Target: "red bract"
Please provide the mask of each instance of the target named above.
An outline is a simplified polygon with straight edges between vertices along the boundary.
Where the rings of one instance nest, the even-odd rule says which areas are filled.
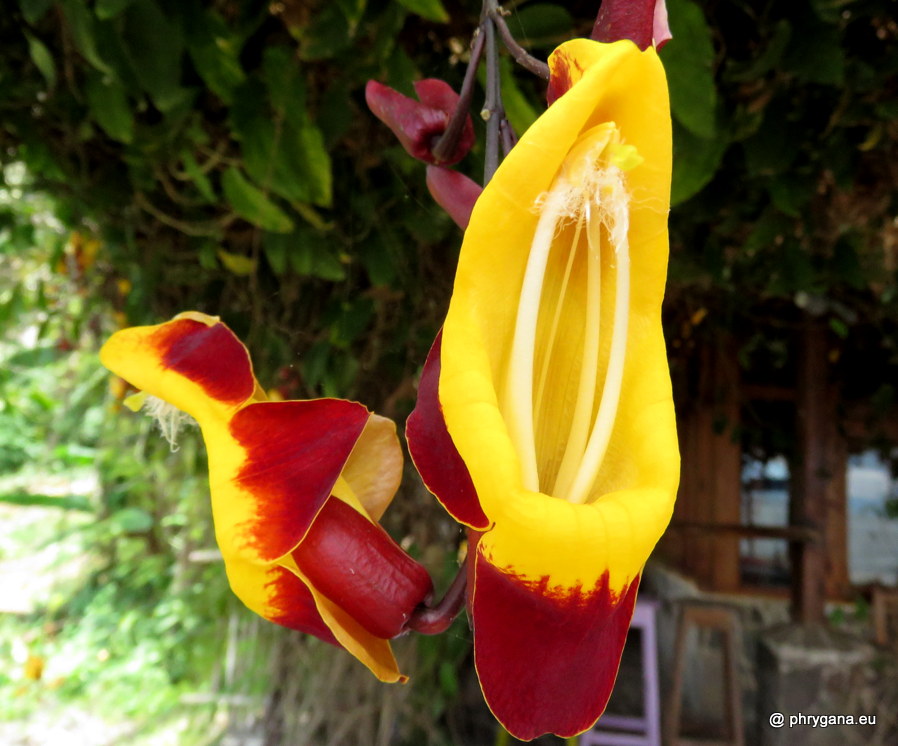
[[[471,117],[467,116],[454,148],[440,159],[432,152],[443,134],[460,98],[447,83],[438,79],[426,79],[413,83],[419,101],[410,98],[376,81],[369,81],[366,87],[366,101],[372,113],[391,129],[407,152],[417,159],[433,165],[451,165],[461,160],[473,146],[475,138]]]
[[[444,209],[462,230],[466,229],[475,203],[483,188],[467,176],[448,168],[430,165],[426,170],[426,183],[431,195],[438,205]]]

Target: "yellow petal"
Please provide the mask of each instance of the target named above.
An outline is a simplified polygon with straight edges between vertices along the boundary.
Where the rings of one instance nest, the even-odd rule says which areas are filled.
[[[387,418],[374,414],[370,415],[363,431],[342,471],[341,478],[347,482],[354,495],[374,522],[378,521],[386,509],[399,487],[402,477],[403,457],[394,422]]]
[[[440,398],[449,432],[469,470],[486,516],[496,525],[481,538],[481,551],[491,564],[531,579],[548,578],[548,585],[594,587],[607,570],[611,590],[622,591],[637,574],[669,521],[678,480],[679,464],[671,390],[659,317],[667,264],[667,222],[671,161],[670,121],[664,72],[653,48],[641,53],[630,41],[606,44],[576,39],[555,52],[573,62],[572,87],[524,134],[477,201],[463,245],[452,300],[444,328]],[[585,230],[580,235],[566,196],[556,197],[557,220],[539,226],[560,183],[578,184],[582,153],[603,153],[604,162],[623,172],[628,196],[627,236],[632,280],[626,307],[628,318],[619,398],[604,457],[584,496],[586,504],[573,504],[553,493],[577,409],[580,373],[593,328],[583,319],[589,296],[599,303],[597,369],[586,416],[595,421],[610,367],[619,257],[613,247],[600,249],[601,288],[590,296]],[[520,447],[508,405],[516,324],[530,253],[540,234],[550,244],[535,336],[532,457]],[[539,482],[534,488],[527,461],[532,458]],[[592,187],[600,199],[600,179]]]

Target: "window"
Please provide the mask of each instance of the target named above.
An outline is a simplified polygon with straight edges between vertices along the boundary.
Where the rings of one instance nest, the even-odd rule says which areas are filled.
[[[783,527],[788,526],[790,477],[788,461],[781,455],[765,460],[760,460],[751,456],[745,456],[741,478],[741,521],[743,525],[762,527]],[[764,587],[789,587],[791,571],[788,542],[784,539],[760,537],[740,538],[739,547],[740,581],[746,585]]]
[[[878,451],[870,450],[849,457],[847,472],[849,573],[852,584],[865,584],[877,582],[888,585],[898,585],[898,483],[889,464]]]

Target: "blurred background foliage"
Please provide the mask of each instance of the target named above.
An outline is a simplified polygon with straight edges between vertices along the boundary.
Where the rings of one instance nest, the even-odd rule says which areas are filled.
[[[401,641],[400,654],[415,683],[403,688],[375,686],[344,656],[256,621],[231,597],[214,556],[199,438],[189,431],[174,454],[142,419],[118,410],[124,389],[98,366],[95,349],[117,326],[157,322],[188,308],[220,315],[250,346],[260,380],[287,398],[342,395],[403,421],[413,403],[416,376],[447,305],[461,234],[427,195],[422,168],[364,108],[363,84],[372,77],[411,95],[414,79],[439,76],[459,88],[480,7],[474,0],[17,0],[0,17],[0,495],[5,525],[0,562],[26,556],[25,574],[36,581],[45,552],[56,547],[48,567],[73,570],[35,606],[0,616],[0,721],[80,702],[128,731],[131,741],[223,743],[244,727],[273,743],[370,743],[477,743],[494,729],[475,688],[464,621],[442,638]],[[826,322],[847,395],[873,402],[873,414],[893,412],[898,364],[898,223],[895,210],[898,130],[898,6],[894,0],[667,0],[674,40],[661,53],[670,81],[675,142],[670,287],[665,317],[677,397],[687,398],[698,343],[726,335],[737,340],[742,366],[754,380],[780,382],[792,375],[795,330],[809,317]],[[389,529],[445,583],[453,573],[460,535],[411,478],[388,518]],[[507,2],[508,24],[524,47],[543,59],[561,40],[589,34],[598,2]],[[544,109],[544,84],[503,59],[502,94],[511,123],[519,133]],[[483,152],[478,146],[459,167],[479,181]]]

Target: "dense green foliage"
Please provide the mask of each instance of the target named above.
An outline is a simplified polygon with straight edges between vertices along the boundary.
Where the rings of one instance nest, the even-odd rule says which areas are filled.
[[[108,409],[123,392],[111,392],[92,352],[116,325],[154,323],[190,307],[221,316],[249,343],[261,382],[290,397],[352,396],[401,421],[412,404],[416,374],[446,308],[461,233],[425,192],[423,164],[412,161],[364,107],[363,84],[372,77],[411,95],[413,79],[439,76],[458,88],[480,8],[474,0],[282,0],[18,0],[0,18],[0,323],[4,326],[0,388],[0,472],[17,477],[95,467],[102,481],[96,495],[69,495],[65,507],[90,519],[64,527],[93,552],[88,580],[49,607],[57,647],[106,648],[109,659],[84,658],[65,680],[72,693],[94,696],[113,678],[138,688],[150,669],[173,686],[196,687],[219,656],[228,599],[220,571],[186,561],[190,551],[211,546],[201,457],[194,435],[172,456],[135,417]],[[670,80],[675,142],[670,287],[666,321],[678,397],[688,398],[695,349],[726,337],[738,347],[749,380],[782,384],[792,376],[795,332],[812,317],[831,328],[833,362],[849,398],[872,400],[881,414],[895,403],[898,362],[898,226],[895,222],[898,65],[894,3],[887,0],[716,1],[667,0],[675,39],[661,52]],[[598,2],[508,2],[508,25],[526,48],[542,59],[560,40],[589,34]],[[464,638],[424,642],[419,653],[430,681],[411,698],[440,723],[460,685],[454,665],[464,657]],[[502,59],[502,94],[510,122],[520,133],[543,108],[544,84]],[[412,531],[415,552],[440,539],[436,567],[454,552],[451,527]],[[7,503],[42,505],[41,496],[11,480],[3,489]],[[415,501],[391,525],[404,533],[424,513]],[[477,146],[459,168],[479,179],[483,146]],[[439,743],[439,730],[413,736]],[[65,620],[93,619],[75,631]]]

